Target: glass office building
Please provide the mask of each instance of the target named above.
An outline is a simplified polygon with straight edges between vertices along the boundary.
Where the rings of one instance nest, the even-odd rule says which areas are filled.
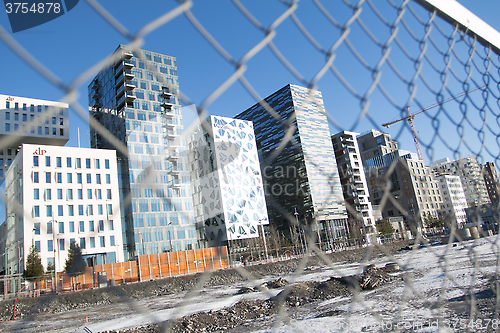
[[[327,242],[345,237],[346,233],[347,212],[344,203],[341,185],[321,93],[294,85],[288,85],[263,100],[273,110],[269,113],[261,101],[234,118],[252,120],[259,153],[270,223],[276,225],[284,234],[293,233],[290,225],[293,220],[298,220],[302,224],[311,225],[313,230],[318,230],[322,240]]]
[[[88,87],[90,110],[90,115],[110,132],[115,138],[109,137],[91,125],[91,148],[116,148],[113,139],[117,139],[125,145],[127,151],[117,150],[117,164],[122,206],[122,226],[124,243],[131,259],[137,255],[189,249],[197,247],[198,239],[193,218],[192,203],[185,145],[186,141],[180,136],[183,131],[176,61],[175,57],[120,45],[104,68],[97,74]]]

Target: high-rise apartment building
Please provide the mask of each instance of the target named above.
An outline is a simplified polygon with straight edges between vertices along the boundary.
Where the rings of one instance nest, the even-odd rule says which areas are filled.
[[[434,168],[438,173],[444,173],[458,176],[460,177],[467,201],[469,207],[477,206],[491,202],[488,193],[482,171],[481,165],[474,156],[468,156],[452,161],[447,158],[436,161]]]
[[[95,149],[23,144],[7,173],[5,183],[7,211],[5,225],[6,230],[5,251],[8,273],[23,273],[26,258],[32,245],[37,246],[44,268],[51,262],[59,272],[63,270],[70,245],[74,240],[80,247],[83,255],[89,264],[99,264],[112,263],[124,260],[121,225],[120,220],[120,203],[116,163],[116,152],[112,150],[99,150]]]
[[[343,131],[336,134],[331,137],[335,154],[345,201],[353,210],[348,210],[350,230],[356,238],[362,235],[367,235],[376,232],[372,206],[369,200],[369,192],[358,143],[357,139],[358,133],[347,131]]]
[[[289,84],[263,100],[275,111],[273,115],[259,102],[234,118],[248,120],[253,122],[264,182],[264,188],[270,223],[276,226],[279,230],[288,235],[294,232],[291,227],[293,221],[297,220],[302,224],[310,225],[320,236],[323,245],[346,236],[347,214],[343,198],[341,185],[321,93],[302,87]]]
[[[109,60],[109,64],[99,72],[88,87],[90,108],[90,115],[102,125],[117,139],[127,147],[127,154],[118,151],[117,160],[122,202],[122,228],[130,259],[138,255],[195,248],[199,242],[193,218],[192,204],[187,163],[185,139],[181,138],[183,128],[179,92],[176,58],[155,52],[120,45]],[[107,136],[91,126],[91,148],[115,148]]]
[[[483,175],[489,198],[492,203],[499,202],[500,194],[500,184],[497,172],[495,166],[493,162],[487,162],[482,166],[483,170]]]
[[[414,234],[421,232],[421,228],[425,226],[426,215],[437,216],[442,204],[442,197],[434,171],[425,165],[424,160],[419,160],[417,154],[398,149],[398,143],[392,139],[389,134],[373,130],[357,136],[365,171],[371,200],[374,205],[380,205],[387,189],[393,200],[386,200],[384,205],[380,207],[384,218],[395,216],[404,216],[406,227]],[[395,206],[394,200],[399,204]],[[389,183],[390,188],[386,189]]]
[[[5,95],[0,95],[0,119],[2,124],[0,126],[0,142],[2,142],[0,149],[0,184],[4,181],[7,170],[14,159],[18,150],[22,143],[39,144],[59,146],[64,146],[69,139],[68,112],[68,104],[44,100]]]
[[[190,168],[191,180],[195,218],[198,227],[203,233],[208,246],[219,246],[235,240],[262,237],[263,226],[269,223],[257,149],[252,122],[244,120],[215,116],[209,116],[191,137],[189,141],[188,157]]]
[[[466,213],[465,209],[468,208],[465,194],[461,182],[460,177],[451,175],[441,174],[442,175],[437,175],[443,200],[442,206],[440,212],[445,219],[451,223],[456,223],[456,226],[460,228],[467,222]]]

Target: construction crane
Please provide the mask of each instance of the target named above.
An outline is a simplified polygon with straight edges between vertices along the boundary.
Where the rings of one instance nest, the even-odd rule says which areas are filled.
[[[409,106],[405,107],[409,116],[387,123],[381,125],[388,128],[389,126],[404,120],[408,120],[413,137],[414,142],[417,150],[418,157],[421,161],[424,159],[421,148],[416,129],[413,120],[415,116],[436,107],[451,101],[475,91],[485,87],[487,85],[482,85],[484,86],[477,87],[471,90],[463,92],[459,94],[446,99],[441,102],[432,105],[415,113],[411,114],[409,110]]]

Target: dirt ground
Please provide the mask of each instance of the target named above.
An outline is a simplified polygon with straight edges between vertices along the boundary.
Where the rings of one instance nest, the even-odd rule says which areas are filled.
[[[139,299],[172,294],[190,290],[197,284],[200,274],[187,277],[181,276],[121,285],[113,287],[92,289],[76,293],[47,294],[36,298],[20,298],[17,303],[16,310],[16,318],[24,318],[46,313],[56,313],[76,309],[82,309],[101,305],[125,302],[130,298]],[[401,242],[394,245],[380,249],[372,247],[331,253],[326,255],[332,262],[356,263],[366,261],[393,253],[409,244],[405,242]],[[294,272],[299,266],[300,258],[264,264],[253,265],[244,267],[246,271],[255,279],[265,276],[274,275],[285,275]],[[246,277],[242,276],[237,268],[211,272],[204,282],[203,287],[233,284],[237,282],[245,281]],[[0,320],[8,320],[12,318],[14,300],[0,302]],[[306,270],[316,267],[324,266],[325,262],[318,256],[314,255],[307,258]]]

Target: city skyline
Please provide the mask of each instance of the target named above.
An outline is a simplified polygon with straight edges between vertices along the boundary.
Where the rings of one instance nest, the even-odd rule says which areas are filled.
[[[74,10],[54,21],[21,33],[11,35],[46,67],[60,77],[62,82],[69,83],[84,71],[107,57],[116,44],[128,42],[94,12],[87,3],[80,3]],[[146,37],[143,48],[156,52],[176,56],[179,62],[179,71],[182,75],[181,91],[190,102],[199,105],[235,71],[232,65],[212,48],[182,14]],[[263,34],[251,24],[235,6],[213,6],[194,2],[192,13],[201,19],[202,24],[235,60],[239,59],[263,38]],[[21,82],[11,79],[0,83],[0,93],[58,101],[63,95],[60,89],[50,84],[7,47],[4,41],[0,43],[5,59],[10,64],[3,75],[9,79],[18,75],[31,78]],[[260,96],[266,96],[288,83],[303,85],[266,48],[249,61],[245,77]],[[326,111],[345,129],[362,133],[376,127],[365,120],[355,128],[350,128],[355,120],[349,116],[349,110],[359,110],[359,106],[343,100],[345,88],[332,83],[330,78],[326,76],[318,84],[317,89],[323,92]],[[277,47],[308,81],[316,74],[325,60],[313,53],[310,44],[306,49],[311,55],[310,61],[301,61],[304,54],[294,55],[291,51],[293,36],[301,36],[289,22],[277,30],[275,41]],[[237,82],[208,105],[208,112],[213,115],[230,117],[254,104],[256,100]],[[173,9],[178,3],[154,5],[136,6],[135,19],[122,22],[132,32],[157,17],[159,13]],[[264,25],[270,25],[286,8],[280,3],[258,2],[247,6],[248,10]],[[71,136],[68,146],[89,146],[88,124],[77,116],[72,106],[70,112],[71,133],[75,133],[80,126],[80,143],[76,135]],[[491,11],[500,4],[489,0],[490,11],[483,2],[460,1],[468,8],[495,28],[500,30],[500,26]],[[375,98],[370,110],[380,120],[375,124],[380,128],[382,123],[400,117],[396,109],[389,113],[386,105]],[[407,127],[400,136],[400,126],[386,130],[401,143],[402,148],[414,151],[411,135]],[[300,15],[302,11],[318,16],[318,12],[302,3],[297,15],[313,33],[324,24],[313,26],[310,19]],[[82,107],[86,105],[85,88],[99,66],[78,82],[79,102]],[[229,24],[234,24],[234,33],[240,33],[242,38],[236,38],[219,27],[217,18],[227,18]],[[453,155],[454,149],[447,149],[438,144],[432,144],[435,159]],[[415,123],[425,144],[428,119],[416,118]],[[125,6],[112,7],[106,4],[105,8],[116,17],[124,17]],[[160,43],[158,37],[169,31],[172,26],[182,32],[181,36],[168,33],[168,43]],[[335,39],[315,35],[322,46],[327,48]],[[1,14],[0,23],[4,29],[9,30],[6,15]],[[492,155],[496,152],[495,141],[489,141]],[[465,156],[471,154],[463,146],[457,149]],[[472,132],[471,147],[479,147]],[[293,32],[289,37],[280,32],[286,28]],[[330,123],[331,134],[341,131]],[[458,94],[464,89],[454,86],[453,93]],[[212,14],[211,19],[204,18],[204,12]],[[412,113],[419,109],[417,105],[411,105]],[[89,25],[89,17],[95,18],[94,23]],[[484,162],[490,157],[485,151],[480,151],[486,154]],[[99,32],[100,39],[92,38]],[[429,159],[424,148],[424,154],[429,164]],[[380,32],[380,28],[374,28],[375,32]],[[455,106],[450,106],[450,110],[456,110]],[[58,40],[66,40],[63,45]],[[430,100],[424,96],[423,101]]]

